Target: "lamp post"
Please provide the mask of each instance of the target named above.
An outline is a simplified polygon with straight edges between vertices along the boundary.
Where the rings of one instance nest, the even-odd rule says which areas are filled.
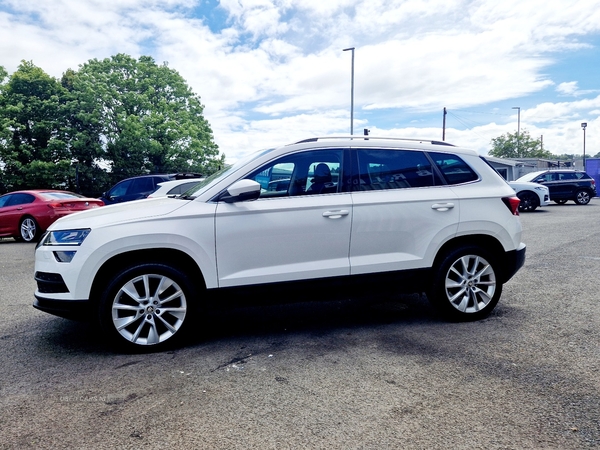
[[[520,107],[514,107],[511,109],[517,109],[518,111],[518,122],[517,139],[517,154],[519,157],[519,149],[520,131]]]
[[[352,53],[351,72],[351,109],[350,130],[352,136],[353,134],[353,129],[354,95],[354,59],[355,47],[350,47],[352,48],[346,48],[342,50],[345,51],[351,51]]]
[[[587,123],[581,123],[581,126],[583,130],[583,167],[584,173],[586,170],[586,158],[585,154],[586,142],[586,131]]]

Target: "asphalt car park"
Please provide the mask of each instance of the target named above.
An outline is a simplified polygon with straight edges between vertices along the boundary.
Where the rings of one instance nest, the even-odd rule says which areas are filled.
[[[34,245],[6,239],[0,241],[0,408],[0,448],[211,448],[394,448],[579,449],[600,447],[600,309],[596,276],[600,265],[599,197],[583,208],[572,203],[545,207],[521,216],[528,251],[525,266],[506,284],[498,306],[486,320],[458,324],[441,319],[422,296],[385,294],[320,304],[318,291],[304,303],[211,312],[210,326],[185,346],[161,353],[137,354],[115,353],[92,327],[42,313],[31,307],[35,285],[32,275]]]

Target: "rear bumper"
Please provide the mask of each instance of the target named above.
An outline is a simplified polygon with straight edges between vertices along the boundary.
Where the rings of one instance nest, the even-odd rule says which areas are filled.
[[[503,282],[507,282],[509,280],[516,274],[519,269],[523,267],[525,262],[526,256],[526,247],[524,243],[520,248],[506,253],[505,263],[503,273]]]

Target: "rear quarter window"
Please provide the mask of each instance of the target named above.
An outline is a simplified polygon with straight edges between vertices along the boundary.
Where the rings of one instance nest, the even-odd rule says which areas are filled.
[[[430,152],[429,154],[438,168],[442,173],[447,183],[451,185],[460,184],[476,181],[478,179],[478,175],[474,172],[468,164],[456,155],[442,153]]]

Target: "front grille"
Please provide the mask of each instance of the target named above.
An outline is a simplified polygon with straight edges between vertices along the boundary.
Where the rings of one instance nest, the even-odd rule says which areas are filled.
[[[39,293],[68,293],[69,291],[61,275],[56,273],[36,272],[34,277],[37,283]]]

